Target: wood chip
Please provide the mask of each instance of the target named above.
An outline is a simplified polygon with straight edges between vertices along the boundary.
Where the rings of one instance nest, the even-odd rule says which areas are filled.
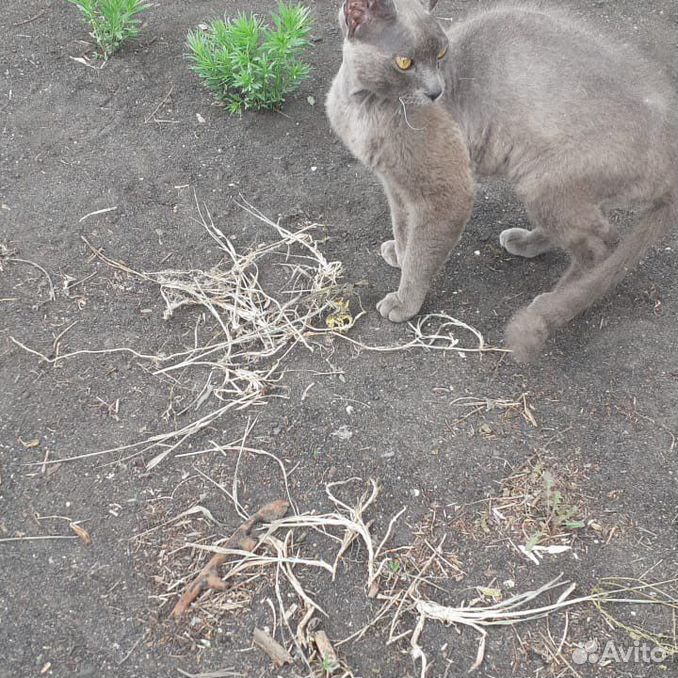
[[[79,525],[75,523],[69,523],[70,529],[87,545],[91,545],[92,541],[91,537],[87,531]]]
[[[326,634],[322,629],[314,633],[314,640],[322,659],[323,665],[330,673],[339,666],[338,658],[334,649]]]
[[[289,652],[266,632],[255,628],[253,636],[253,642],[270,657],[276,667],[279,668],[287,664],[293,663],[293,659]]]

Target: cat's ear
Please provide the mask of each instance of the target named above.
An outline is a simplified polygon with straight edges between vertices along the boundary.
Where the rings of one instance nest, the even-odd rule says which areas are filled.
[[[343,7],[343,15],[348,37],[352,37],[365,26],[375,20],[387,20],[394,19],[396,15],[396,11],[393,0],[345,0]]]

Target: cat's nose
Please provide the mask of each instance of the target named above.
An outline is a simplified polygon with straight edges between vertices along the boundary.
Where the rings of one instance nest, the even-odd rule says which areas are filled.
[[[425,92],[426,96],[430,99],[435,102],[442,94],[442,88],[438,87],[438,88],[428,91]]]

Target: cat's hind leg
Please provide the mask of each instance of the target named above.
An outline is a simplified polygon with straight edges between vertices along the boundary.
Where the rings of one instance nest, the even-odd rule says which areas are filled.
[[[572,263],[551,292],[539,295],[531,304],[516,313],[506,328],[506,342],[519,362],[529,362],[543,346],[550,331],[564,324],[593,302],[597,296],[592,294],[590,304],[584,302],[583,295],[588,287],[578,282],[602,264],[614,251],[619,241],[619,235],[597,206],[589,204],[559,204],[545,198],[528,206],[528,210],[535,216],[550,239],[567,251]]]
[[[400,264],[398,259],[396,243],[395,240],[389,240],[382,243],[380,252],[383,259],[390,266],[396,268],[400,268]]]
[[[587,218],[579,224],[588,224],[588,227],[567,231],[559,236],[563,247],[569,255],[571,260],[568,268],[558,281],[555,289],[559,289],[570,284],[598,266],[612,254],[620,242],[620,236],[618,231],[601,212],[597,207],[591,207]]]
[[[532,230],[520,228],[511,228],[503,230],[500,235],[500,245],[510,253],[517,256],[528,258],[532,258],[549,251],[555,248],[555,244],[542,228],[538,227]]]
[[[381,256],[388,265],[395,268],[400,268],[402,259],[407,243],[407,214],[405,205],[396,188],[392,186],[385,180],[383,180],[384,188],[388,201],[390,210],[394,239],[383,242],[381,248]]]

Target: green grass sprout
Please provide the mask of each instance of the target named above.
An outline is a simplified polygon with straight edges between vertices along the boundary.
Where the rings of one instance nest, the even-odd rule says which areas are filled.
[[[241,14],[230,21],[214,20],[203,30],[190,31],[187,38],[191,67],[230,113],[240,113],[244,110],[272,110],[280,108],[288,95],[296,90],[301,82],[308,77],[311,68],[300,59],[310,43],[308,38],[311,28],[309,9],[303,6],[280,3],[270,26],[255,15]]]
[[[91,29],[90,35],[95,41],[101,53],[102,59],[107,59],[117,51],[126,40],[137,37],[140,30],[140,20],[137,16],[151,6],[141,0],[66,0],[78,8]]]

